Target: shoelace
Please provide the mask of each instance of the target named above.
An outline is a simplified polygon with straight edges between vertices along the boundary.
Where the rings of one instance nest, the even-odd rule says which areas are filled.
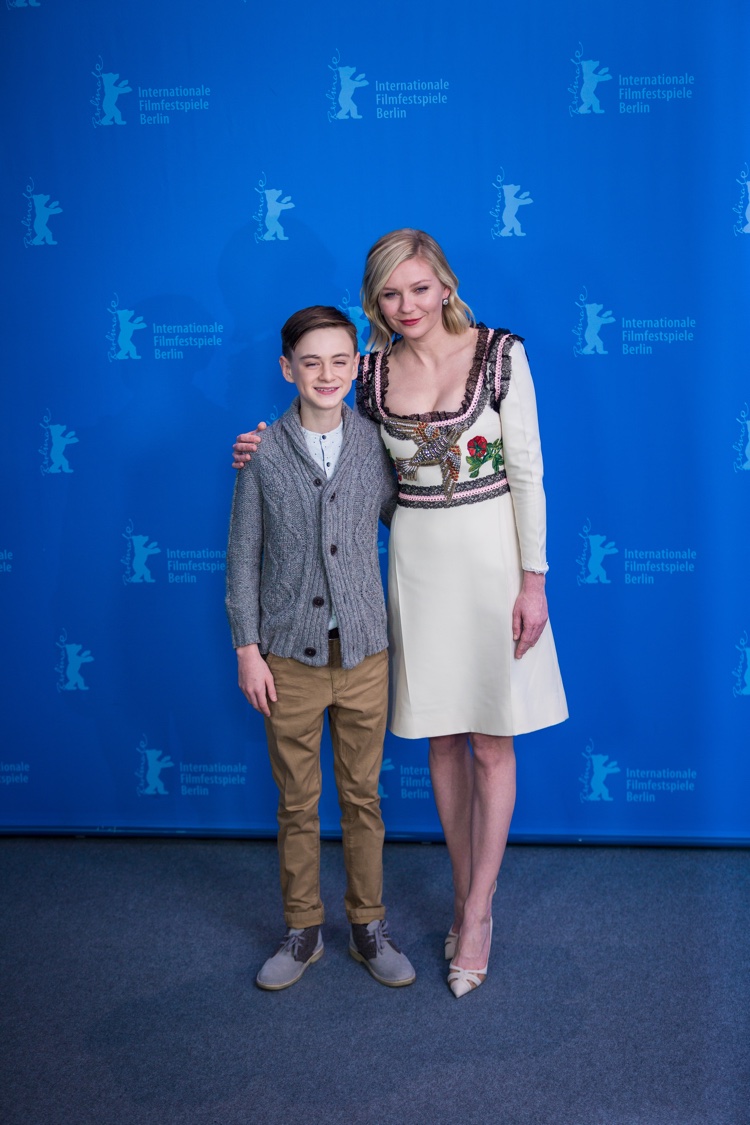
[[[372,932],[376,945],[376,953],[380,954],[383,950],[387,941],[389,940],[388,925],[386,921],[380,921],[376,929]]]
[[[282,941],[280,947],[280,951],[290,952],[294,960],[298,959],[296,956],[303,942],[304,935],[302,931],[295,933],[289,933]]]

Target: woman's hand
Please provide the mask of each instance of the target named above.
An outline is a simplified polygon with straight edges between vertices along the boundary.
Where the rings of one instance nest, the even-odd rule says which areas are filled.
[[[548,619],[548,612],[545,591],[545,575],[524,571],[522,588],[515,602],[512,621],[513,631],[513,638],[517,643],[515,658],[520,659],[531,648],[535,645],[542,633]]]
[[[251,459],[251,455],[256,451],[261,441],[262,432],[266,427],[266,422],[260,422],[257,426],[255,430],[238,435],[233,447],[233,458],[232,467],[236,469],[242,469],[245,463]]]
[[[277,702],[274,680],[271,672],[266,662],[261,655],[257,644],[237,647],[238,671],[238,680],[240,689],[253,707],[267,717],[270,716],[269,700],[273,702]]]

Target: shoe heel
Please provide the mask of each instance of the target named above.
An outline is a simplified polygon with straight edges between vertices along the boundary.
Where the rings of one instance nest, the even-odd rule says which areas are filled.
[[[455,956],[459,935],[451,928],[446,936],[444,943],[444,956],[445,960],[452,961],[453,957]]]

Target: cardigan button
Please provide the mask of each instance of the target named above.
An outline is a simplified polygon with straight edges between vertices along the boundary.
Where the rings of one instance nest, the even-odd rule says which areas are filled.
[[[315,596],[312,600],[312,604],[316,607],[322,607],[324,604],[324,598],[320,596]]]
[[[336,493],[334,492],[333,492],[330,497],[329,499],[332,503],[334,501],[336,497]]]
[[[331,555],[336,555],[338,549],[336,545],[331,545],[330,550]]]
[[[313,482],[313,483],[316,487],[320,487],[322,484],[322,480],[319,478],[315,478]]]
[[[313,647],[308,647],[304,649],[304,654],[309,657],[312,657],[316,655],[316,649]]]

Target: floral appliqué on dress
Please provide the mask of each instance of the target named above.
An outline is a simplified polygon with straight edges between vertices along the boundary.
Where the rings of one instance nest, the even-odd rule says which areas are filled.
[[[469,468],[469,478],[477,478],[482,465],[491,460],[492,472],[498,472],[504,463],[502,448],[502,437],[489,443],[485,437],[478,435],[470,440],[467,444],[468,453],[466,458]]]
[[[391,420],[389,430],[397,438],[414,441],[418,447],[416,452],[411,458],[393,458],[395,467],[400,480],[416,480],[420,467],[437,465],[441,468],[442,485],[446,498],[450,501],[459,476],[461,460],[461,451],[458,441],[463,431],[462,427],[442,427],[431,423],[400,420]]]

